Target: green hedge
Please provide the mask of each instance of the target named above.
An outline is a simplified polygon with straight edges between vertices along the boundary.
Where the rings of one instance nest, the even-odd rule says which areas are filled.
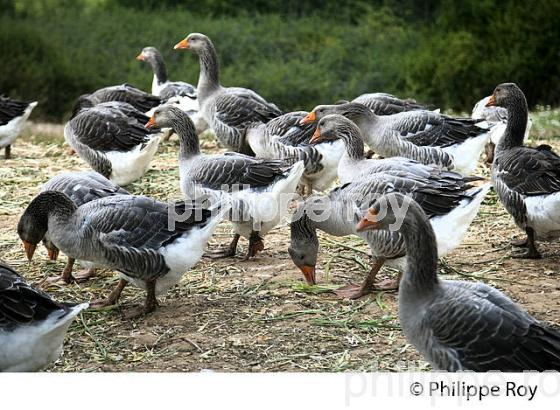
[[[468,110],[476,100],[491,92],[495,84],[502,81],[516,81],[527,91],[530,103],[555,104],[559,102],[558,87],[559,28],[552,19],[560,1],[541,1],[541,10],[521,20],[516,9],[503,4],[505,15],[492,15],[487,9],[457,8],[440,15],[430,24],[412,21],[391,7],[372,8],[359,1],[361,16],[341,17],[321,15],[260,14],[252,15],[245,11],[233,16],[203,15],[200,9],[185,7],[198,13],[182,10],[164,10],[124,8],[102,0],[84,1],[89,7],[77,7],[75,2],[56,0],[46,3],[23,0],[14,2],[0,19],[0,92],[26,99],[38,99],[41,103],[38,112],[44,119],[61,120],[77,96],[100,87],[127,82],[149,91],[152,74],[148,67],[134,59],[143,46],[152,45],[161,49],[167,62],[171,78],[197,84],[198,62],[191,53],[172,51],[173,45],[191,31],[207,33],[216,45],[221,59],[223,84],[251,87],[286,110],[305,109],[342,98],[348,99],[365,92],[384,91],[418,99],[445,108]],[[485,4],[497,5],[497,1],[488,0]],[[478,24],[471,26],[466,23],[470,19]],[[512,20],[518,26],[507,27]],[[534,29],[537,24],[547,31]],[[464,18],[463,24],[452,23]],[[45,7],[54,2],[58,7]]]

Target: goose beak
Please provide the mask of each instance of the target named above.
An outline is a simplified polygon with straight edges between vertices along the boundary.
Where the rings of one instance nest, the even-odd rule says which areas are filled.
[[[54,261],[56,261],[58,257],[59,253],[59,250],[57,249],[48,249],[48,256],[49,260]]]
[[[146,124],[145,123],[145,128],[151,129],[152,128],[156,127],[157,125],[155,120],[155,116],[152,116]]]
[[[300,120],[300,124],[303,125],[315,122],[316,120],[316,115],[314,111],[307,113],[307,116]]]
[[[489,98],[486,104],[486,107],[496,106],[496,103],[495,98],[493,93]]]
[[[316,285],[315,272],[315,266],[305,265],[304,265],[300,267],[300,268],[309,286],[310,285]]]
[[[174,47],[175,50],[180,49],[189,49],[189,43],[187,39],[183,39],[183,40],[176,44]]]
[[[142,54],[141,52],[140,54],[136,56],[136,60],[141,61],[145,61],[145,59],[143,55]]]
[[[321,137],[321,133],[319,128],[316,128],[316,129],[311,139],[310,138],[310,143],[316,143],[320,141]]]
[[[23,243],[26,255],[29,261],[31,261],[33,257],[36,247],[37,246],[26,241],[22,241]]]
[[[367,213],[358,223],[356,227],[357,232],[361,232],[363,231],[372,229],[372,230],[380,228],[379,227],[379,223],[377,220],[377,213],[374,209],[369,209]]]

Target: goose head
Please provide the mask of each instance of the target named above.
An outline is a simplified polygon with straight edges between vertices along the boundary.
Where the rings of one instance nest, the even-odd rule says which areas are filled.
[[[35,251],[37,244],[42,241],[48,229],[48,221],[49,215],[54,214],[61,216],[67,216],[75,212],[76,206],[68,196],[63,193],[56,191],[44,191],[34,198],[25,210],[18,223],[17,230],[19,236],[23,243],[27,258],[31,260]]]
[[[404,221],[411,216],[410,213],[414,213],[415,207],[410,205],[414,202],[412,198],[398,193],[389,193],[378,198],[371,208],[370,207],[362,219],[357,223],[356,228],[357,232],[361,232],[369,230],[385,230],[394,231],[400,229]]]
[[[318,105],[305,117],[300,122],[302,125],[319,121],[323,118],[328,115],[336,114],[341,115],[355,122],[359,121],[372,115],[371,110],[364,105],[352,102],[348,102],[341,100],[339,103],[331,105]]]
[[[523,91],[514,83],[502,83],[495,88],[493,93],[488,100],[486,104],[486,107],[496,106],[505,108],[507,109],[524,103],[525,107],[527,105],[525,97]]]
[[[146,128],[172,128],[176,133],[177,131],[175,128],[178,122],[192,122],[186,113],[184,112],[174,104],[167,104],[157,108],[153,113],[149,121],[145,125]],[[195,125],[192,125],[193,130]]]
[[[339,114],[329,114],[320,119],[317,125],[317,127],[310,141],[312,143],[316,143],[326,141],[333,141],[343,137],[344,135],[348,135],[356,133],[359,135],[359,130],[353,122]]]
[[[151,47],[146,47],[142,49],[141,53],[136,56],[137,61],[143,61],[152,64],[156,63],[161,56],[161,55],[158,50],[154,47],[149,46]]]
[[[212,43],[210,39],[206,35],[199,33],[191,33],[184,39],[175,45],[174,49],[178,50],[183,49],[187,49],[197,54],[208,49],[212,47]]]
[[[316,285],[315,270],[319,245],[315,229],[305,211],[301,217],[294,218],[290,225],[291,237],[291,241],[288,252],[293,262],[302,272],[308,284],[311,285]]]

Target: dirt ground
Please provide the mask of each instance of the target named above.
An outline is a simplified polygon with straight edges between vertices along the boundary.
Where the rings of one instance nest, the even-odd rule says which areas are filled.
[[[142,319],[129,321],[122,318],[122,309],[143,302],[144,292],[131,287],[126,289],[118,307],[85,311],[72,326],[66,340],[64,355],[48,371],[245,371],[309,371],[428,370],[429,366],[405,340],[398,324],[396,293],[382,292],[355,301],[339,300],[329,290],[352,281],[360,282],[368,268],[367,248],[358,238],[338,238],[320,233],[321,248],[318,266],[319,287],[307,287],[301,274],[288,257],[289,229],[285,223],[265,238],[265,251],[249,261],[242,260],[242,252],[237,258],[222,260],[202,259],[195,268],[184,275],[182,282],[159,300],[161,307],[154,313]],[[87,169],[79,157],[67,155],[60,127],[33,126],[13,147],[11,160],[0,159],[0,258],[11,264],[32,283],[60,300],[82,302],[106,296],[118,280],[115,273],[105,270],[88,282],[79,284],[46,283],[46,279],[60,274],[66,260],[62,254],[57,263],[47,263],[46,251],[41,246],[32,262],[27,261],[16,232],[17,219],[43,183],[60,171]],[[511,258],[510,238],[521,235],[491,190],[462,245],[440,262],[442,277],[484,281],[504,291],[537,318],[551,324],[560,325],[560,283],[559,279],[560,246],[558,242],[538,244],[544,256],[543,260],[520,260]],[[171,141],[162,145],[150,171],[140,180],[127,187],[132,193],[149,195],[162,199],[179,198],[177,145]],[[222,223],[209,246],[214,247],[228,243],[231,237],[227,223]],[[203,140],[203,151],[217,150],[213,141]],[[560,146],[555,140],[535,139],[533,143],[548,143],[558,150]],[[480,165],[479,174],[489,176],[488,167]],[[385,269],[379,279],[395,274]],[[240,241],[241,251],[245,251],[246,242]]]

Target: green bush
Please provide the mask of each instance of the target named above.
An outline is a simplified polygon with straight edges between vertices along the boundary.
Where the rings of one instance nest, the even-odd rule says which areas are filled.
[[[211,0],[177,2],[173,0],[133,2],[136,6],[126,0],[85,0],[78,2],[67,0],[0,0],[6,3],[4,15],[0,19],[0,92],[29,100],[39,99],[38,115],[48,119],[61,121],[77,96],[104,86],[127,82],[146,90],[150,89],[152,75],[149,67],[133,59],[145,45],[157,46],[166,58],[170,78],[196,83],[198,76],[198,61],[192,53],[173,51],[172,46],[192,31],[205,32],[215,42],[220,58],[223,84],[250,87],[286,110],[309,109],[320,103],[352,98],[364,92],[383,91],[417,99],[445,109],[469,110],[478,99],[490,93],[499,81],[516,81],[524,88],[531,104],[557,104],[560,99],[558,84],[559,27],[553,17],[560,14],[559,1],[543,0],[538,8],[529,0],[522,5],[514,1],[499,2],[495,0],[456,2],[442,0],[425,7],[412,0],[401,2],[390,0],[369,2],[361,1],[342,7],[339,2],[253,1],[246,2]]]

